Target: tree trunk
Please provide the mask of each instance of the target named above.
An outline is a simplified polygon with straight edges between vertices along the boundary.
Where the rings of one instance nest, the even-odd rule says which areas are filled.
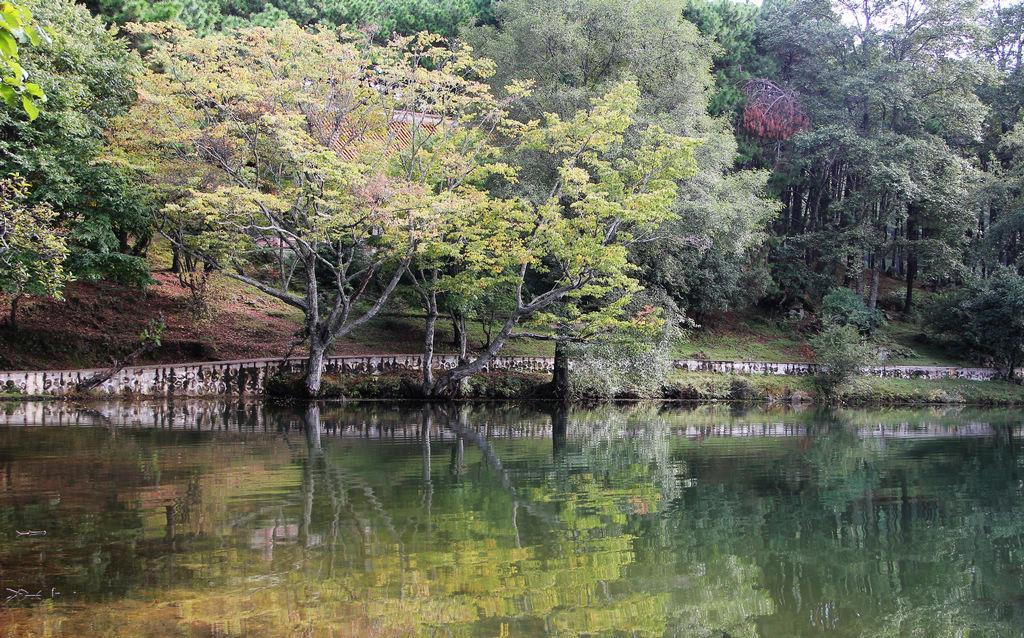
[[[144,257],[148,249],[152,242],[153,233],[148,233],[138,238],[137,238],[134,244],[131,248],[130,254],[134,256]]]
[[[460,312],[455,315],[453,324],[456,329],[456,345],[458,349],[458,365],[464,365],[468,360],[468,333],[466,323],[465,315]],[[457,390],[459,395],[464,395],[469,389],[468,379],[462,379],[457,382]]]
[[[440,378],[436,380],[429,396],[438,397],[449,394],[455,389],[459,387],[462,381],[486,369],[494,359],[507,341],[521,318],[524,314],[517,312],[508,318],[501,329],[484,352],[478,355],[475,359],[444,373]]]
[[[864,266],[864,258],[863,254],[859,254],[856,259],[857,259],[855,276],[856,278],[856,291],[861,298],[865,298]]]
[[[320,395],[326,348],[316,336],[312,336],[310,343],[310,351],[307,360],[307,366],[305,384],[305,392],[307,397],[314,398]]]
[[[458,336],[456,344],[458,348],[459,364],[463,363],[467,360],[468,354],[468,334],[465,316],[461,314],[458,317],[457,325],[458,329]]]
[[[553,373],[553,390],[554,398],[558,401],[564,403],[568,402],[570,389],[569,386],[569,345],[567,341],[562,339],[556,339],[555,346]]]
[[[461,345],[464,340],[464,321],[459,319],[461,315],[456,311],[452,310],[449,312],[453,333],[452,345],[461,350]]]
[[[906,284],[904,306],[904,312],[910,312],[913,304],[913,287],[917,272],[917,256],[913,246],[914,236],[916,229],[916,224],[912,214],[908,219],[906,233],[907,240],[906,269]]]
[[[182,269],[182,263],[181,254],[180,250],[176,244],[172,244],[172,259],[171,272],[175,274],[179,274]]]
[[[879,294],[879,288],[882,259],[876,258],[874,266],[872,270],[870,294],[868,305],[870,310],[876,310]]]
[[[436,293],[432,291],[424,295],[427,309],[424,338],[424,348],[422,362],[423,394],[428,397],[434,395],[434,385],[433,362],[435,342],[436,324],[438,316]]]
[[[16,330],[18,327],[17,314],[19,305],[22,295],[18,293],[12,295],[10,306],[10,313],[8,319],[8,325],[12,330]]]
[[[906,285],[904,305],[904,312],[910,312],[913,305],[913,288],[915,279],[917,272],[917,257],[912,249],[908,251],[906,269]]]

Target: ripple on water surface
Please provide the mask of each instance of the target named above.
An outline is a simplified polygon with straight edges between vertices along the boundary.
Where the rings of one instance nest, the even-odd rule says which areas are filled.
[[[301,408],[191,402],[180,404],[29,404],[5,407],[0,419],[0,585],[8,590],[0,607],[0,636],[571,636],[1024,636],[1024,465],[1019,417],[1011,413],[955,411],[738,412],[720,407],[673,409],[643,406],[550,412],[494,407],[436,409],[378,404]]]

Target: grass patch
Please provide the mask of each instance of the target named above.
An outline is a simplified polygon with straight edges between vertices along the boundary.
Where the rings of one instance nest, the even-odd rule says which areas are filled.
[[[846,404],[864,404],[871,403],[880,404],[895,403],[920,404],[1020,405],[1024,405],[1024,386],[1003,381],[974,381],[959,379],[936,379],[932,380],[912,379],[894,379],[870,377],[859,379],[844,398]]]
[[[383,353],[406,352],[421,353],[425,319],[415,309],[401,310],[393,303],[389,310],[383,312],[374,320],[354,331],[346,339],[371,351]],[[528,339],[513,339],[508,341],[501,352],[501,356],[553,357],[553,342]],[[451,321],[441,317],[436,324],[435,342],[438,353],[457,353]],[[482,350],[485,340],[483,328],[476,322],[469,322],[467,328],[470,350]],[[497,325],[492,332],[494,336],[500,330]]]
[[[813,355],[803,338],[791,327],[774,322],[769,318],[746,317],[732,321],[725,325],[695,330],[675,343],[672,351],[673,357],[697,359],[765,361],[772,362],[794,362],[805,361]]]
[[[897,379],[873,377],[861,377],[844,390],[842,403],[852,405],[877,404],[923,404],[1024,405],[1024,386],[1001,381],[974,381],[958,379]],[[813,378],[808,376],[752,375],[734,375],[707,373],[675,372],[666,384],[665,398],[704,401],[747,400],[776,402],[813,401],[816,397]]]
[[[697,329],[675,343],[671,355],[678,358],[743,361],[790,362],[805,362],[814,360],[814,354],[803,335],[799,333],[793,325],[773,320],[769,317],[741,316],[732,318],[722,325]],[[929,338],[919,323],[891,319],[878,332],[879,345],[893,352],[885,363],[893,365],[925,365],[970,367],[978,365],[967,353],[958,351],[949,344]]]
[[[886,363],[897,365],[926,365],[972,367],[979,364],[971,359],[964,353],[955,351],[949,344],[939,342],[927,336],[920,324],[902,321],[890,321],[880,329],[880,336],[894,344],[901,352],[897,352]]]

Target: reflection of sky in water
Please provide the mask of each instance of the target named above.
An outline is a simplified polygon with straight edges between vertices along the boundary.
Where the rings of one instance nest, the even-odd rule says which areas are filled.
[[[664,410],[649,406],[572,411],[569,415],[494,407],[426,411],[375,404],[312,410],[197,403],[172,405],[101,404],[84,411],[62,404],[7,407],[0,416],[0,501],[0,586],[41,596],[17,595],[0,608],[0,636],[405,636],[635,635],[640,636],[1021,636],[1024,625],[1024,458],[1019,448],[1020,422],[1013,413],[953,411],[736,412],[722,407]],[[303,423],[318,423],[317,436],[306,435]],[[45,536],[17,536],[28,530],[47,531]]]

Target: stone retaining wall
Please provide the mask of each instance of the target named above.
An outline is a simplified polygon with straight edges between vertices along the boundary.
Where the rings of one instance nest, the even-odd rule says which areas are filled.
[[[300,372],[306,367],[304,358],[279,359],[266,358],[247,360],[139,366],[125,368],[95,388],[93,394],[109,396],[131,395],[136,396],[254,396],[262,393],[267,379],[279,371]],[[76,370],[22,371],[0,372],[0,394],[17,394],[31,396],[59,396],[74,393],[77,386],[95,375],[103,373],[104,369],[82,369]],[[421,369],[423,359],[418,355],[329,356],[324,363],[327,374],[348,373],[377,374],[393,370],[416,371]],[[498,357],[488,366],[487,370],[504,370],[552,372],[553,359],[540,357]],[[435,355],[435,369],[450,369],[458,364],[456,355]]]
[[[790,375],[805,376],[815,374],[821,368],[818,364],[804,363],[743,362],[702,360],[676,360],[674,366],[682,370],[742,374]],[[997,376],[996,370],[989,368],[974,368],[931,366],[908,366],[894,365],[869,367],[862,371],[865,375],[889,378],[918,379],[936,379],[951,378],[981,381],[991,380]]]
[[[247,360],[141,366],[126,368],[98,386],[93,393],[109,396],[255,396],[262,393],[267,379],[278,371],[301,372],[305,362],[302,358],[281,359],[266,358]],[[31,396],[59,396],[73,393],[79,384],[100,373],[102,369],[23,371],[0,372],[0,394],[17,394]],[[696,360],[675,360],[675,367],[682,370],[735,374],[795,375],[800,376],[814,374],[819,366],[814,364]],[[325,363],[327,374],[348,373],[378,374],[389,371],[419,371],[423,365],[420,355],[330,356]],[[990,368],[965,368],[930,366],[880,366],[864,370],[865,374],[883,377],[899,378],[992,380],[996,373]],[[545,357],[498,357],[487,370],[508,370],[551,373],[554,359]],[[455,367],[459,361],[455,355],[435,355],[435,368],[444,370]]]

